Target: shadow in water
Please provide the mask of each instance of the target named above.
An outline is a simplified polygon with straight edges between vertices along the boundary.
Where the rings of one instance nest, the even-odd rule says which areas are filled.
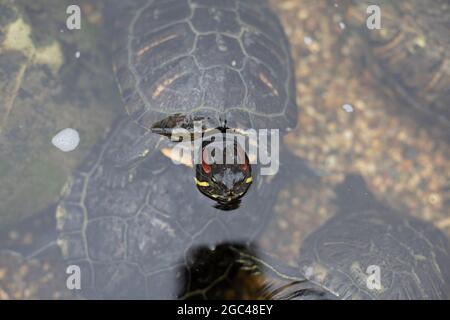
[[[290,299],[325,299],[325,293],[304,278],[297,268],[288,266],[265,255],[253,247],[240,244],[225,243],[218,246],[213,250],[206,247],[199,247],[193,250],[188,254],[187,263],[180,271],[180,276],[178,299],[226,299],[245,300]]]

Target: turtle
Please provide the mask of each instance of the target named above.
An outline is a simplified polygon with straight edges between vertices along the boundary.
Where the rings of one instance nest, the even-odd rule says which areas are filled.
[[[200,192],[222,204],[234,203],[244,195],[250,187],[255,173],[251,169],[256,159],[249,159],[244,146],[236,141],[240,137],[251,143],[249,130],[277,130],[282,136],[296,126],[298,110],[295,94],[295,80],[289,43],[279,20],[266,0],[170,0],[133,0],[129,1],[110,1],[104,6],[107,25],[111,35],[113,68],[126,111],[130,118],[146,130],[143,137],[136,137],[129,148],[111,157],[110,185],[122,185],[133,179],[134,171],[150,153],[149,150],[172,148],[175,142],[187,142],[187,148],[192,147],[189,142],[201,140],[198,146],[194,145],[195,183]],[[213,141],[222,143],[223,147],[214,149],[217,154],[204,154]],[[227,153],[242,153],[231,163],[223,163]],[[147,139],[151,133],[161,136],[161,140]]]
[[[10,248],[29,259],[45,259],[56,262],[64,260],[68,267],[78,267],[81,275],[81,287],[80,296],[89,299],[173,299],[188,296],[191,291],[189,283],[180,282],[182,274],[195,272],[190,268],[188,253],[200,246],[211,250],[223,243],[239,243],[246,247],[256,241],[267,223],[271,219],[278,190],[286,186],[294,175],[296,182],[308,184],[316,182],[318,178],[300,159],[292,155],[291,162],[282,164],[277,176],[261,176],[255,179],[254,186],[247,194],[248,200],[229,212],[217,207],[214,200],[205,197],[194,188],[188,187],[192,184],[191,169],[185,165],[174,165],[171,159],[154,149],[146,165],[139,166],[135,179],[122,187],[108,184],[109,171],[105,169],[111,157],[118,149],[131,144],[136,138],[146,134],[146,130],[126,116],[121,116],[104,139],[95,146],[82,164],[74,173],[62,192],[61,199],[56,209],[56,225],[50,223],[45,230],[40,229],[33,237],[33,242],[30,246]],[[222,274],[218,271],[211,274],[208,281],[201,281],[204,292],[214,282],[226,277],[225,269]],[[158,135],[149,134],[149,139],[158,140]],[[22,229],[27,230],[26,224]]]
[[[257,238],[270,218],[278,190],[293,178],[300,181],[305,177],[314,181],[317,177],[301,159],[290,154],[282,144],[280,152],[279,171],[276,175],[252,175],[261,165],[250,162],[249,156],[240,145],[224,136],[224,147],[215,148],[225,156],[232,150],[242,162],[224,166],[204,161],[204,150],[221,140],[210,133],[217,127],[220,133],[229,129],[244,136],[246,129],[275,128],[285,133],[297,122],[297,106],[295,100],[295,83],[288,43],[278,20],[265,1],[135,1],[110,1],[104,10],[114,34],[113,49],[114,71],[128,114],[119,118],[103,141],[96,145],[81,166],[76,170],[64,190],[57,212],[57,232],[44,232],[52,241],[35,241],[39,246],[32,246],[23,252],[26,257],[35,258],[45,256],[50,248],[58,247],[68,264],[79,266],[82,274],[82,296],[89,298],[157,298],[174,297],[177,267],[185,266],[185,251],[200,244],[212,247],[224,241],[237,241],[247,244]],[[202,119],[202,134],[208,132],[209,137],[202,137],[201,163],[197,164],[195,182],[201,192],[189,187],[192,183],[191,162],[174,166],[171,152],[185,140],[191,141],[192,120]],[[141,94],[146,92],[141,85],[152,79],[158,84],[157,100],[150,104]],[[144,45],[139,70],[147,70],[145,74],[134,74],[136,61],[131,58],[138,48],[130,45]],[[200,107],[193,103],[197,89],[195,79],[201,79],[204,96]],[[193,107],[179,111],[182,106],[176,102],[176,89],[186,93],[184,101]],[[190,138],[172,139],[175,129],[186,129]],[[174,73],[181,78],[173,82],[167,82],[167,76]],[[152,108],[158,108],[161,117],[151,118]],[[194,51],[189,50],[189,39],[195,39]],[[140,108],[144,117],[140,118],[133,108]],[[246,201],[237,202],[246,193]],[[216,204],[227,201],[226,206]],[[181,57],[173,57],[174,51]]]
[[[336,189],[338,210],[335,215],[306,237],[302,244],[295,266],[287,265],[267,252],[260,252],[255,255],[238,251],[248,268],[272,274],[275,272],[285,284],[269,286],[266,294],[274,299],[365,299],[399,300],[450,299],[450,243],[447,237],[430,223],[402,212],[394,211],[378,201],[368,189],[363,178],[357,174],[350,174]],[[272,277],[275,284],[277,279]]]
[[[376,1],[350,1],[346,10],[346,22],[362,35],[363,40],[367,47],[366,54],[371,71],[375,78],[385,84],[383,87],[388,94],[400,99],[407,114],[411,115],[421,123],[433,126],[437,125],[447,132],[450,125],[450,110],[448,103],[450,96],[450,57],[448,53],[450,48],[449,34],[450,6],[447,0],[425,1],[416,0],[395,2],[380,0]],[[366,27],[367,14],[366,10],[371,4],[380,7],[381,23],[381,30],[371,30]]]

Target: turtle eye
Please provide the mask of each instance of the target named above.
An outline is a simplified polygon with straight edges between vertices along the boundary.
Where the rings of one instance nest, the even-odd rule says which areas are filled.
[[[205,149],[202,154],[202,167],[203,171],[207,174],[210,174],[211,172],[211,166],[204,161],[205,157],[207,157]]]
[[[211,172],[211,166],[207,164],[203,161],[202,162],[202,168],[205,173],[210,174]]]

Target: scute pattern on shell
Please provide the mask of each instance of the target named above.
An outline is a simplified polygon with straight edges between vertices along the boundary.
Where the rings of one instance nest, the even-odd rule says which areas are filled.
[[[386,83],[385,88],[391,95],[396,95],[404,100],[410,113],[417,114],[416,119],[426,120],[425,125],[430,122],[443,125],[447,130],[450,126],[450,108],[448,102],[450,98],[450,36],[450,3],[446,0],[425,1],[421,0],[395,1],[375,0],[377,1],[353,1],[347,14],[349,23],[356,25],[368,42],[370,54],[372,58],[376,76]],[[382,8],[382,30],[368,30],[366,26],[366,7],[376,4]]]
[[[288,42],[280,22],[264,0],[218,0],[214,1],[200,0],[154,0],[144,1],[134,0],[112,3],[109,16],[114,37],[114,59],[115,71],[128,114],[144,128],[151,128],[153,124],[173,114],[180,113],[189,117],[206,119],[208,128],[222,127],[226,123],[228,127],[244,129],[277,128],[283,131],[287,128],[295,128],[297,121],[297,111],[292,59]]]
[[[146,130],[124,115],[105,140],[97,145],[66,186],[57,210],[57,222],[59,234],[58,243],[68,264],[79,265],[82,275],[82,295],[87,298],[175,298],[182,293],[177,286],[183,284],[176,276],[178,271],[186,267],[186,254],[188,250],[201,246],[211,247],[227,242],[250,243],[260,234],[272,213],[271,209],[277,197],[272,188],[278,179],[261,178],[249,192],[246,200],[236,212],[226,213],[214,207],[214,202],[204,197],[194,186],[191,169],[181,165],[176,165],[157,150],[150,154],[147,162],[141,166],[135,179],[124,187],[113,187],[107,184],[109,171],[104,169],[110,164],[109,156],[132,140],[145,134]],[[159,139],[158,135],[151,134],[155,139]]]
[[[418,219],[380,208],[361,212],[357,211],[348,214],[344,213],[337,214],[306,239],[302,246],[299,265],[301,269],[340,299],[445,299],[450,297],[450,286],[448,282],[450,278],[450,247],[448,241],[444,235],[430,224]],[[372,265],[379,266],[381,290],[369,289],[367,285],[367,268]]]

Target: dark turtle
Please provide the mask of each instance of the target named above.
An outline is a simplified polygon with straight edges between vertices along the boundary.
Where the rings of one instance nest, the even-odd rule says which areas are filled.
[[[339,299],[450,299],[450,245],[445,235],[430,224],[416,218],[390,210],[376,201],[369,192],[360,176],[349,176],[338,190],[340,208],[337,214],[306,239],[302,246],[299,262],[299,267],[313,279]],[[381,288],[367,286],[371,266],[379,267]]]
[[[303,241],[297,265],[293,267],[274,259],[272,254],[263,253],[253,254],[235,250],[249,268],[271,275],[275,273],[278,277],[271,277],[266,295],[275,299],[387,299],[391,300],[404,299],[450,299],[450,244],[446,236],[429,223],[408,215],[393,211],[378,202],[367,189],[362,177],[350,174],[337,190],[339,212],[311,234]],[[379,267],[379,288],[376,278],[377,274],[372,273]],[[285,282],[281,285],[277,284],[280,280]]]
[[[106,14],[112,33],[114,69],[127,112],[131,118],[148,131],[170,137],[175,141],[195,139],[195,121],[199,122],[199,137],[214,129],[228,129],[239,135],[245,135],[246,129],[278,129],[283,134],[297,125],[297,112],[293,66],[288,42],[278,18],[270,9],[266,1],[256,0],[219,0],[215,1],[199,0],[134,0],[130,1],[113,1],[107,4]],[[206,195],[220,202],[231,202],[242,196],[250,186],[251,176],[250,164],[242,158],[238,165],[223,166],[213,161],[212,168],[196,165],[197,187]],[[119,167],[127,169],[148,155],[148,151],[162,145],[156,140],[136,137],[132,148],[128,148],[126,154],[115,158],[112,172],[119,173]],[[124,184],[123,175],[114,180]],[[207,144],[202,144],[203,151]]]
[[[93,150],[82,166],[78,169],[65,189],[62,201],[57,210],[59,237],[58,243],[68,263],[81,267],[83,295],[87,297],[104,298],[174,298],[178,292],[177,269],[186,265],[185,255],[188,250],[200,245],[210,247],[226,242],[248,244],[255,241],[271,215],[278,191],[295,169],[297,182],[303,177],[317,178],[295,157],[294,162],[281,167],[277,176],[259,176],[241,206],[232,212],[225,212],[214,207],[215,202],[204,197],[195,189],[189,187],[192,182],[189,168],[183,165],[175,165],[157,150],[150,155],[146,164],[139,167],[135,179],[124,187],[113,187],[108,185],[108,171],[103,170],[108,163],[110,155],[129,144],[147,131],[126,118],[120,122],[109,135],[106,141]],[[147,138],[157,140],[158,136],[150,133]]]
[[[108,2],[108,18],[115,17],[113,29],[116,33],[114,56],[115,71],[130,118],[120,120],[106,139],[95,147],[66,187],[57,214],[59,237],[58,243],[67,262],[81,267],[83,296],[97,298],[154,298],[177,297],[177,269],[186,265],[186,251],[198,245],[211,247],[224,242],[238,242],[246,245],[257,238],[271,215],[277,192],[289,178],[313,175],[298,158],[291,156],[281,147],[281,171],[274,176],[253,175],[247,155],[244,162],[230,167],[203,163],[196,166],[197,186],[214,201],[207,199],[191,186],[193,180],[188,167],[174,164],[158,151],[166,152],[170,141],[155,132],[172,137],[171,129],[180,128],[192,130],[192,120],[202,119],[202,130],[231,128],[240,134],[246,129],[274,128],[284,132],[295,125],[297,118],[294,90],[295,86],[288,44],[278,20],[264,1],[134,1]],[[251,183],[246,200],[239,206],[215,208],[216,200],[234,201],[247,191]],[[39,257],[46,251],[40,248],[26,256]],[[202,149],[214,142],[210,140],[201,145]],[[231,148],[227,147],[240,153],[234,141]],[[232,212],[224,212],[220,209],[236,209]],[[143,161],[141,166],[133,166],[137,161]],[[129,165],[135,168],[129,176]]]
[[[382,80],[387,90],[403,100],[403,105],[415,108],[413,113],[409,107],[408,113],[416,115],[416,119],[425,119],[441,125],[448,130],[450,126],[450,109],[448,103],[450,99],[450,41],[448,35],[450,31],[450,3],[445,0],[437,0],[425,1],[421,0],[401,1],[392,1],[378,0],[376,1],[352,1],[347,12],[347,22],[351,25],[357,26],[357,30],[361,33],[368,46],[367,54],[377,78]],[[366,10],[369,5],[379,5],[381,12],[381,30],[369,30],[366,26],[367,15]]]

